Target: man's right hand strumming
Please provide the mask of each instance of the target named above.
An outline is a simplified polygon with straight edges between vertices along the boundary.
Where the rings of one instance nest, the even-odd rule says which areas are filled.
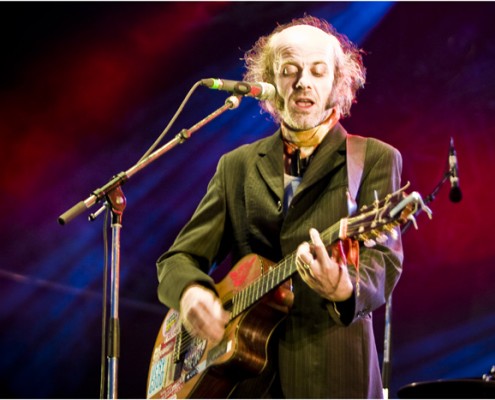
[[[195,284],[186,288],[181,298],[180,305],[180,313],[182,322],[185,328],[191,335],[209,340],[215,345],[220,342],[225,332],[225,327],[229,320],[229,313],[225,311],[218,297],[210,290],[200,285]]]

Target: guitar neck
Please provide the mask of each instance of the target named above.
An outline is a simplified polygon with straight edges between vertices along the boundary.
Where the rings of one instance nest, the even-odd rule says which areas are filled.
[[[414,215],[418,210],[419,206],[428,213],[431,219],[431,211],[424,203],[419,193],[414,192],[406,197],[404,191],[407,185],[395,192],[388,195],[380,201],[376,200],[372,205],[362,207],[357,215],[342,219],[320,234],[323,243],[328,246],[334,243],[340,238],[349,238],[358,240],[363,242],[365,246],[374,246],[378,242],[382,243],[387,239],[387,233],[393,238],[398,235],[397,227],[409,221],[415,222]],[[267,271],[252,283],[234,295],[232,299],[232,320],[272,290],[281,284],[296,272],[296,252],[293,252]]]
[[[270,267],[269,270],[262,275],[252,283],[234,295],[232,301],[232,305],[231,320],[244,312],[248,308],[259,300],[265,295],[277,287],[297,271],[296,262],[296,251],[287,256],[275,265]],[[327,246],[337,240],[341,221],[339,221],[321,234],[321,238]]]

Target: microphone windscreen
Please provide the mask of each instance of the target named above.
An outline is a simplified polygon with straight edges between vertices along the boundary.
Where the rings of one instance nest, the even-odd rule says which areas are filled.
[[[450,191],[449,196],[450,201],[456,203],[461,201],[462,199],[462,193],[459,187],[452,187]]]

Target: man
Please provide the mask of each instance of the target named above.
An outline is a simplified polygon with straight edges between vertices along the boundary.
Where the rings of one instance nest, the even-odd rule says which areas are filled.
[[[183,229],[170,249],[158,259],[159,299],[168,306],[180,310],[183,324],[192,335],[215,342],[221,341],[229,315],[217,297],[214,282],[206,273],[229,253],[234,263],[247,254],[255,253],[276,262],[297,249],[297,273],[291,277],[295,303],[271,341],[278,353],[263,375],[255,386],[259,393],[245,391],[253,388],[253,384],[241,384],[234,396],[304,398],[376,398],[382,396],[380,373],[370,313],[384,303],[398,281],[401,272],[402,250],[400,236],[372,248],[360,246],[358,267],[351,266],[329,254],[318,234],[349,214],[347,134],[338,120],[349,114],[357,89],[365,84],[365,72],[359,50],[324,20],[307,16],[276,28],[272,34],[261,38],[245,56],[247,71],[244,80],[270,82],[277,88],[276,99],[263,102],[263,106],[280,124],[280,129],[273,135],[237,149],[223,156],[205,195],[192,218]],[[359,206],[372,204],[376,193],[380,198],[399,189],[402,163],[399,151],[376,139],[367,139],[363,167],[357,199]]]

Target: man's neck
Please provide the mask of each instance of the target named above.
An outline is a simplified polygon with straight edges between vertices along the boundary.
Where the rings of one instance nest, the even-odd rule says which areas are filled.
[[[337,112],[334,110],[327,119],[317,126],[306,130],[295,130],[283,123],[281,126],[282,135],[287,146],[294,148],[300,149],[302,158],[307,157],[313,153],[316,148],[323,140],[327,134],[335,125],[338,121]]]

